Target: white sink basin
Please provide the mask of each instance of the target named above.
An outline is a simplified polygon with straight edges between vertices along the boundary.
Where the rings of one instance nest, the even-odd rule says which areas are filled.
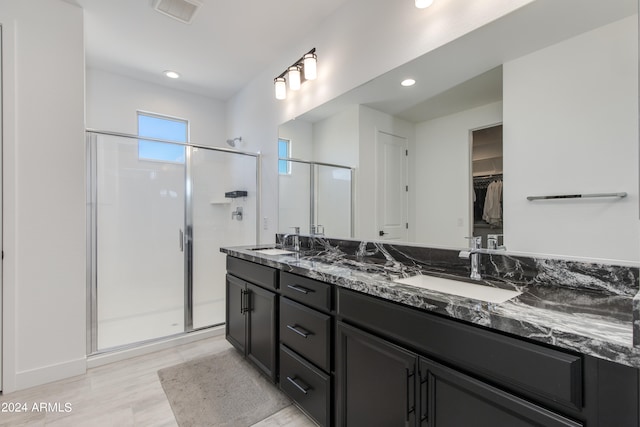
[[[255,250],[256,254],[257,253],[268,255],[281,255],[292,254],[296,252],[291,251],[274,248],[270,249],[265,249]]]
[[[394,280],[394,282],[431,290],[448,294],[499,304],[507,301],[521,294],[521,292],[502,289],[484,285],[465,282],[437,277],[424,275],[419,275],[411,277]]]

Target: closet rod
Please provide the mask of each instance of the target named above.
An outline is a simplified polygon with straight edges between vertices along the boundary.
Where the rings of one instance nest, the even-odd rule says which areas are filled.
[[[627,192],[620,192],[616,193],[604,193],[582,194],[571,194],[559,195],[537,196],[527,196],[527,200],[531,201],[536,200],[562,199],[581,198],[591,198],[614,197],[618,197],[623,198],[627,196]]]

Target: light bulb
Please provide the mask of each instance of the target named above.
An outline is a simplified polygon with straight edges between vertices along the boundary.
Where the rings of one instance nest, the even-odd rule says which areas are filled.
[[[286,81],[284,77],[279,77],[274,80],[275,91],[275,95],[276,99],[281,100],[287,99],[286,98]]]
[[[172,79],[176,79],[180,77],[180,74],[174,71],[168,70],[167,70],[162,73],[167,77]]]
[[[301,85],[301,77],[300,68],[296,65],[294,66],[289,67],[288,72],[289,89],[296,91],[300,89]]]
[[[415,0],[415,7],[421,9],[426,8],[432,5],[433,4],[433,0]]]
[[[401,85],[405,87],[409,87],[415,85],[416,81],[415,80],[411,78],[407,78],[401,82]]]
[[[304,76],[306,80],[313,80],[317,78],[317,56],[313,53],[308,53],[304,55],[303,60]]]

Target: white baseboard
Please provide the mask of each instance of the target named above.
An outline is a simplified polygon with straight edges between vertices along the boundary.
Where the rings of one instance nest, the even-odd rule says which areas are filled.
[[[87,359],[84,357],[79,359],[68,361],[62,363],[43,367],[26,371],[17,372],[15,376],[15,389],[12,391],[17,391],[52,382],[76,376],[85,374],[87,367]]]
[[[225,325],[215,327],[206,329],[199,331],[191,332],[187,334],[169,338],[165,340],[157,341],[152,342],[130,348],[89,356],[86,360],[86,368],[88,369],[139,356],[185,344],[212,337],[223,335],[225,331]]]

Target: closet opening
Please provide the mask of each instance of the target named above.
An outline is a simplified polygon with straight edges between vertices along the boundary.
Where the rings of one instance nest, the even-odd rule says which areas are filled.
[[[473,201],[472,236],[482,236],[483,247],[495,248],[504,244],[503,227],[503,212],[502,197],[503,175],[503,125],[499,124],[471,131],[472,173],[472,192]]]

